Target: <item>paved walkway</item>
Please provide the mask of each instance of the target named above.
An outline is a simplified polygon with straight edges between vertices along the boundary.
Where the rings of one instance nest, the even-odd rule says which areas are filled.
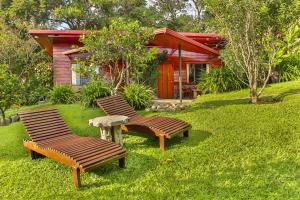
[[[180,100],[178,99],[153,99],[152,101],[155,103],[180,103]],[[184,99],[182,100],[183,104],[188,104],[192,103],[193,99]]]

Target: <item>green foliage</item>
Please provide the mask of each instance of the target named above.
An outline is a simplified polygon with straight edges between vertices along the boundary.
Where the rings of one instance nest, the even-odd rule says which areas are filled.
[[[157,54],[155,58],[150,62],[149,62],[147,67],[143,70],[142,74],[138,77],[136,81],[137,81],[151,87],[152,89],[156,89],[157,87],[157,79],[159,75],[157,69],[160,64],[161,63],[166,61],[167,59],[166,54],[167,56],[167,51],[163,51],[165,52],[159,53]]]
[[[127,73],[134,77],[138,77],[143,71],[147,67],[147,63],[153,59],[157,51],[154,47],[150,50],[145,46],[153,36],[153,30],[149,28],[143,27],[136,21],[125,20],[120,18],[120,19],[111,20],[109,28],[104,28],[99,31],[92,32],[81,37],[81,41],[85,44],[85,50],[92,54],[86,60],[88,66],[100,66],[100,71],[104,71],[108,66],[111,73],[108,81],[109,81],[112,86],[112,93],[115,95],[122,82],[129,79],[129,76],[125,77]],[[122,65],[120,62],[122,59]]]
[[[0,45],[0,64],[5,64],[9,66],[9,70],[23,81],[24,90],[23,92],[24,100],[24,104],[29,105],[45,99],[46,95],[52,86],[52,75],[51,62],[48,55],[47,56],[43,50],[42,52],[36,41],[32,38],[27,35],[23,39],[17,32],[3,24],[2,25],[0,19]]]
[[[88,84],[81,88],[80,93],[80,97],[82,105],[86,107],[93,106],[91,107],[95,106],[95,103],[97,99],[102,97],[109,96],[110,94],[110,89],[108,85],[103,81],[101,80],[97,80],[99,81],[93,81],[88,83]]]
[[[203,93],[216,93],[227,92],[240,89],[242,88],[241,84],[237,79],[233,72],[229,69],[227,67],[223,67],[221,68],[211,69],[210,73],[201,75],[201,76],[199,80],[198,87]]]
[[[282,40],[277,42],[278,50],[275,57],[274,61],[275,69],[278,73],[279,77],[278,76],[280,82],[294,80],[300,78],[300,43],[299,39],[300,35],[300,29],[298,24],[296,23],[297,24],[292,24],[289,28],[284,34]]]
[[[294,80],[296,80],[300,78],[300,62],[299,57],[292,58],[294,59],[292,60],[287,60],[285,63],[284,61],[280,67],[277,67],[277,71],[279,74],[279,81],[282,82]],[[297,61],[297,63],[294,62]]]
[[[36,65],[33,69],[27,70],[25,72],[26,80],[25,78],[24,87],[24,94],[25,102],[23,102],[27,105],[33,105],[40,101],[44,101],[48,95],[52,88],[53,84],[52,73],[52,69],[50,64],[46,62],[41,62]]]
[[[139,110],[147,107],[150,105],[153,94],[153,90],[148,87],[144,85],[135,83],[132,83],[124,87],[123,95],[126,101],[134,108]]]
[[[61,86],[57,86],[53,87],[53,89],[50,93],[49,98],[50,102],[54,104],[69,104],[74,103],[77,99],[76,93],[70,85],[59,85]]]
[[[20,83],[16,75],[10,72],[8,66],[6,65],[1,65],[0,63],[0,113],[2,118],[4,119],[5,117],[5,111],[15,105],[19,105],[21,103],[22,99],[21,94],[22,92],[22,88]]]
[[[300,8],[299,0],[269,0],[263,1],[241,0],[205,0],[208,11],[213,15],[212,20],[212,24],[218,32],[222,33],[227,38],[227,52],[231,54],[231,61],[225,60],[225,64],[229,65],[232,63],[240,68],[242,72],[246,74],[247,80],[247,84],[250,90],[250,95],[253,103],[257,103],[258,98],[267,84],[272,71],[272,67],[274,67],[274,58],[277,52],[277,42],[281,40],[282,33],[285,32],[289,24],[293,24],[299,20]],[[258,86],[261,86],[259,91],[257,90]]]

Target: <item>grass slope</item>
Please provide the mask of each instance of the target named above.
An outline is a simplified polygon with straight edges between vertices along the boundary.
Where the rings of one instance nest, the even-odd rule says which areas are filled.
[[[160,152],[158,146],[158,141],[151,137],[141,137],[137,134],[125,135],[125,146],[129,152],[126,170],[119,169],[117,163],[112,164],[82,175],[82,181],[83,187],[77,192],[73,187],[69,169],[49,159],[39,159],[30,161],[22,146],[22,141],[26,136],[21,123],[15,123],[6,127],[0,127],[0,199],[7,199],[299,199],[300,193],[300,116],[300,81],[271,85],[265,92],[266,98],[276,98],[283,101],[274,104],[252,105],[248,103],[247,90],[217,95],[207,95],[198,98],[189,109],[183,112],[171,113],[160,113],[161,115],[174,117],[188,121],[194,126],[189,138],[177,137],[167,143],[168,150]],[[99,109],[83,109],[77,104],[56,106],[74,132],[80,135],[98,136],[98,128],[87,127],[87,120],[103,114]]]

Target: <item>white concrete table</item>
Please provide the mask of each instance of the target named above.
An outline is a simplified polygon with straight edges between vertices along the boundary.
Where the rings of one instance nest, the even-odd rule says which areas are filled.
[[[100,131],[101,139],[114,142],[123,146],[123,141],[122,134],[121,125],[127,123],[129,118],[130,117],[119,115],[109,115],[111,116],[96,117],[98,118],[90,119],[88,124],[100,128]]]

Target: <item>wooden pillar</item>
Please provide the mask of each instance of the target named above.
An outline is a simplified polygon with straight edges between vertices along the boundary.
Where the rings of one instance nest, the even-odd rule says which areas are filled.
[[[160,135],[159,137],[160,149],[160,150],[164,151],[165,149],[165,139],[164,135]]]
[[[32,151],[33,150],[28,149],[29,156],[31,160],[36,159],[36,152]]]
[[[78,168],[72,168],[72,172],[73,180],[75,188],[79,188],[81,184],[80,177],[80,169]]]
[[[182,54],[181,50],[181,46],[179,43],[178,47],[179,65],[179,91],[180,103],[182,103],[182,57],[181,52]]]

